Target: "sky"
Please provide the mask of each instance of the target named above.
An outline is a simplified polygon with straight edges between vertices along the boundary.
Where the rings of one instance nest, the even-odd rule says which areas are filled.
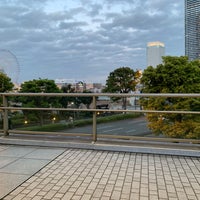
[[[179,56],[184,55],[184,0],[0,0],[0,66],[9,64],[6,69],[6,73],[16,79],[20,83],[34,79],[45,78],[53,80],[60,79],[73,79],[79,81],[104,83],[111,72],[120,67],[128,66],[134,70],[146,68],[146,47],[148,42],[159,41],[164,43],[166,55],[175,56]],[[10,57],[14,57],[13,61],[9,61]]]

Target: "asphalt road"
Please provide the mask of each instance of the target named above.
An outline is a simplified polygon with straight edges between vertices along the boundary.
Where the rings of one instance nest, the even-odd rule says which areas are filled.
[[[118,135],[137,136],[146,136],[151,135],[151,133],[149,129],[147,127],[147,122],[144,117],[140,117],[140,118],[133,119],[129,119],[112,122],[105,123],[101,124],[97,124],[97,134],[105,134]],[[92,126],[90,125],[82,127],[68,129],[64,132],[73,133],[83,133],[92,134]]]

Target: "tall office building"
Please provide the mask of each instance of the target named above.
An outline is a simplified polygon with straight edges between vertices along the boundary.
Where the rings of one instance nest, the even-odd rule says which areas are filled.
[[[155,67],[160,64],[162,63],[162,57],[165,56],[165,47],[164,43],[158,42],[149,42],[147,45],[147,66],[151,66]]]
[[[200,58],[200,0],[185,0],[185,55],[188,56],[189,60],[193,60],[198,59]]]

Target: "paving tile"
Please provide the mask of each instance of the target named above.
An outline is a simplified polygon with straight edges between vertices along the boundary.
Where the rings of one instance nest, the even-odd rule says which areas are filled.
[[[102,195],[101,200],[110,200],[110,197],[103,196]]]
[[[53,197],[57,192],[56,190],[51,190],[49,191],[45,194],[45,198],[51,200]]]
[[[24,189],[21,194],[25,195],[23,199],[27,199],[35,197],[45,199],[63,200],[72,199],[70,200],[81,199],[89,199],[93,200],[97,199],[122,200],[157,199],[161,200],[176,199],[180,200],[189,199],[198,199],[199,194],[200,166],[200,159],[180,156],[154,155],[137,153],[125,153],[87,150],[67,149],[67,150],[47,165],[40,171],[20,186]],[[34,160],[39,160],[38,154],[33,152],[25,156],[27,160],[31,160],[29,156],[36,156],[31,159]],[[19,189],[10,194],[11,198],[20,198],[20,190]],[[6,198],[9,199],[9,195]]]
[[[22,195],[18,197],[19,194],[13,192],[14,196],[11,199],[24,199],[23,196],[28,194],[38,186],[42,180],[37,177],[29,178],[34,174],[39,170],[48,164],[51,160],[55,158],[62,153],[65,149],[59,149],[53,148],[53,149],[33,147],[24,146],[4,145],[0,145],[0,200],[4,196],[10,192],[26,180],[30,178],[31,179],[24,183],[24,187],[26,186],[30,186],[30,189],[24,190],[22,191],[23,197]],[[32,198],[27,196],[27,199]],[[50,175],[47,173],[46,177]],[[20,186],[15,190],[17,191]]]
[[[44,198],[41,196],[36,196],[38,195],[34,196],[31,200],[42,200]]]
[[[10,144],[9,146],[5,145],[1,146],[3,145],[0,146],[0,151],[2,151],[10,147]]]
[[[11,195],[8,196],[4,197],[3,200],[13,200],[13,198],[16,198]]]
[[[43,148],[39,148],[24,156],[24,158],[39,159],[53,159],[62,153],[63,153],[64,150],[62,149],[51,149]]]
[[[21,193],[25,188],[23,187],[19,187],[16,189],[12,192],[11,191],[11,195],[15,195],[15,196]]]
[[[30,193],[27,194],[27,197],[33,198],[35,196],[40,192],[40,189],[35,188],[33,189],[32,189]]]
[[[12,200],[21,200],[26,196],[23,194],[19,194],[19,195],[13,198]]]
[[[17,160],[17,158],[4,156],[0,156],[0,168],[2,168],[8,165]]]
[[[19,181],[20,183],[28,179],[30,177],[27,175],[11,174],[7,173],[9,174],[4,173],[0,173],[0,200],[3,197],[18,186]]]
[[[69,192],[65,193],[65,195],[63,197],[64,200],[71,200],[74,194],[75,193]]]
[[[2,151],[0,151],[0,156],[16,157],[22,157],[34,151],[35,149],[36,148],[28,147],[22,147],[16,146],[12,146],[8,148],[7,148]]]
[[[23,159],[19,159],[9,165],[5,168],[1,168],[0,171],[0,173],[4,172],[5,173],[18,174],[31,175],[36,172],[35,169],[40,169],[49,162],[49,160],[45,160],[31,159],[25,159],[21,158]]]

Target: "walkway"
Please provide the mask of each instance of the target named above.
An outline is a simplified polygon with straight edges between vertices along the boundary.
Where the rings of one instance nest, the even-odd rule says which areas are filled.
[[[22,183],[28,179],[45,166],[49,163],[64,151],[64,149],[58,149],[54,148],[48,149],[49,148],[29,147],[25,146],[7,145],[0,145],[0,200],[3,197]]]
[[[65,148],[61,149],[47,148],[46,159],[44,163],[44,148],[22,147],[15,146],[15,152],[24,151],[20,148],[26,148],[27,153],[24,157],[25,161],[29,160],[32,164],[35,158],[38,162],[43,161],[39,168],[43,165],[42,169],[33,175],[30,174],[30,178],[26,181],[28,175],[22,178],[22,184],[3,199],[6,200],[38,200],[42,199],[61,200],[76,200],[80,199],[85,200],[134,200],[140,199],[141,200],[178,200],[176,199],[185,200],[196,200],[200,199],[200,157],[191,157],[134,153],[90,150]],[[10,165],[5,166],[8,161],[4,161],[4,165],[0,165],[1,188],[9,175],[16,175],[21,173],[25,173],[24,168],[17,165],[16,171],[12,171],[10,166],[19,161],[14,159]],[[0,147],[1,151],[9,146],[2,145]],[[0,163],[2,163],[3,155],[0,153]],[[1,173],[5,173],[5,169],[9,171],[2,177]],[[50,156],[52,160],[48,165],[49,160]],[[30,163],[29,167],[33,166]]]

